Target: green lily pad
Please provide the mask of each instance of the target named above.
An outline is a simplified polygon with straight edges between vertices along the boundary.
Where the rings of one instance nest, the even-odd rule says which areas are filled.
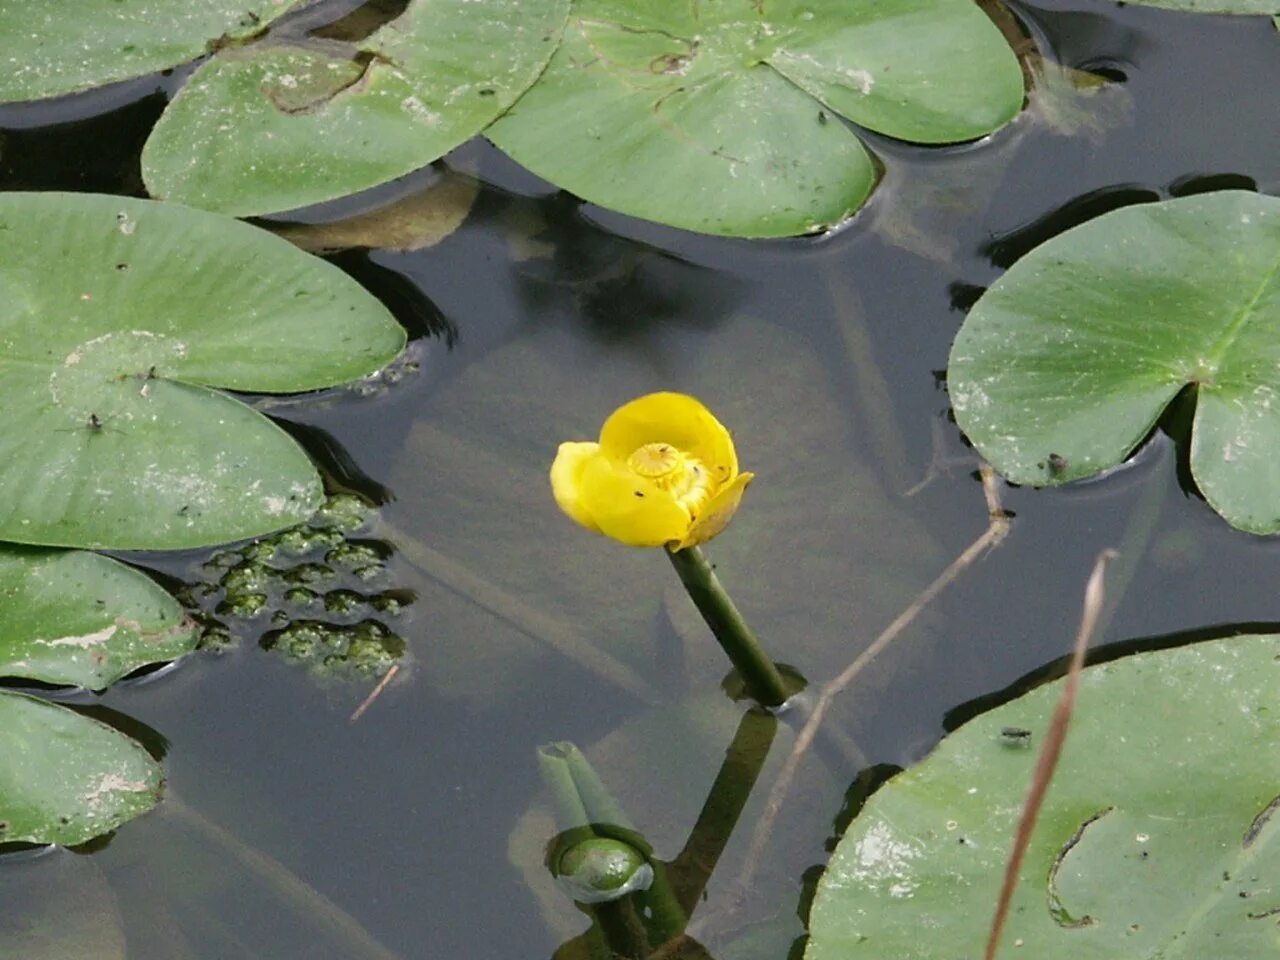
[[[569,9],[569,0],[421,0],[357,47],[320,41],[258,44],[224,50],[200,68],[170,105],[145,146],[142,162],[147,189],[155,196],[236,215],[261,214],[297,208],[363,190],[423,167],[480,132],[502,113],[535,81],[555,49]]]
[[[28,0],[0,0],[0,102],[34,100],[62,95],[162,70],[203,56],[213,46],[250,37],[286,11],[295,0],[175,0],[70,0],[54,4],[33,3]]]
[[[1250,15],[1274,15],[1276,8],[1275,0],[1133,0],[1139,4],[1192,13]]]
[[[151,809],[158,802],[162,785],[161,768],[139,744],[110,727],[66,708],[22,694],[0,690],[0,841],[74,845],[90,840]]]
[[[123,564],[91,552],[51,550],[0,545],[0,675],[101,690],[140,667],[176,659],[194,649],[198,638],[194,625],[185,621],[180,605],[151,579]]]
[[[922,143],[949,143],[979,138],[1005,125],[1023,106],[1024,88],[1016,56],[979,7],[964,0],[893,0],[889,3],[787,0],[767,5],[740,0],[697,5],[673,0],[644,4],[613,0],[578,0],[561,45],[542,78],[485,134],[520,164],[591,202],[636,216],[702,232],[740,236],[780,236],[812,232],[841,222],[863,203],[876,180],[872,160],[840,116],[881,134]]]
[[[405,332],[376,300],[337,269],[256,228],[217,215],[148,201],[80,194],[10,193],[0,196],[0,237],[7,252],[0,266],[0,384],[7,408],[0,429],[0,539],[29,544],[150,549],[194,547],[245,538],[294,525],[309,517],[321,500],[320,478],[302,449],[268,419],[211,387],[270,393],[309,391],[366,376],[393,358],[404,344]]]
[[[1054,960],[1125,960],[1136,957],[1229,957],[1240,960],[1275,956],[1280,913],[1280,727],[1280,637],[1251,635],[1128,658],[1086,670],[1068,739],[1015,890],[1002,955]],[[981,955],[1039,742],[1060,695],[1060,680],[979,717],[948,737],[922,764],[896,777],[872,797],[839,844],[813,904],[807,960],[951,959]],[[1029,746],[1005,730],[1030,731]]]
[[[1197,388],[1190,470],[1209,503],[1235,527],[1255,533],[1280,532],[1280,268],[1280,199],[1244,192],[1228,191],[1120,209],[1053,238],[1019,261],[977,301],[955,340],[948,370],[949,391],[959,426],[996,469],[1013,482],[1050,486],[1093,475],[1121,463],[1149,432],[1169,402],[1188,384]]]

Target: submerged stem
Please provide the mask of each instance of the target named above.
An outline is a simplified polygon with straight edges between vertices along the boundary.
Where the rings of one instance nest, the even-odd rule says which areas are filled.
[[[274,859],[252,847],[221,826],[179,800],[171,791],[167,797],[163,809],[173,814],[205,839],[224,850],[277,895],[281,901],[313,921],[316,928],[350,960],[401,960],[400,956],[382,945],[351,915]]]
[[[690,597],[746,684],[753,697],[766,707],[779,707],[788,698],[790,691],[776,665],[767,655],[718,579],[701,549],[696,546],[676,551],[666,551]]]

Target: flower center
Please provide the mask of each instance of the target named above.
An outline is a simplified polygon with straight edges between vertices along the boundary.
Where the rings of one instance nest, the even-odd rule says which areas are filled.
[[[664,443],[650,443],[642,446],[632,453],[628,460],[628,465],[633,471],[641,476],[656,480],[667,476],[683,467],[685,457],[672,445]]]
[[[668,493],[689,511],[691,520],[696,520],[703,506],[712,496],[715,480],[698,459],[690,456],[669,443],[650,443],[637,448],[626,461],[630,469],[639,476],[652,481],[660,488]]]

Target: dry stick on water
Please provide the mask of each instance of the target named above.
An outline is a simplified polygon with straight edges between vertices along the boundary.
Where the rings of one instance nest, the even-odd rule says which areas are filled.
[[[399,670],[399,664],[393,664],[387,671],[367,697],[361,703],[349,718],[349,722],[353,723],[360,719],[372,704],[388,685]]]
[[[802,758],[813,743],[819,728],[835,697],[847,688],[869,663],[902,633],[937,596],[987,551],[997,546],[1009,532],[1010,520],[1001,505],[995,472],[987,463],[981,463],[980,471],[989,520],[986,530],[967,548],[838,676],[823,688],[798,736],[770,793],[761,818],[757,823],[738,884],[740,895],[750,888],[774,824],[786,799]]]
[[[1099,553],[1086,587],[1081,621],[1068,671],[1059,700],[1049,725],[1022,811],[993,919],[983,960],[995,960],[1001,936],[1021,867],[1039,811],[1058,762],[1074,706],[1085,654],[1104,608],[1105,598],[1104,576],[1107,564],[1117,555],[1114,550],[1108,549]]]

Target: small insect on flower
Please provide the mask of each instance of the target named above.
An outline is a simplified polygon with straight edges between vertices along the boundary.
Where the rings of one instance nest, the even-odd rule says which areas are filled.
[[[561,444],[550,473],[553,494],[561,509],[582,526],[632,546],[685,548],[700,544],[720,533],[732,518],[753,475],[740,472],[730,433],[698,399],[682,394],[665,392],[646,395],[622,406],[605,421],[598,442],[568,442]]]

